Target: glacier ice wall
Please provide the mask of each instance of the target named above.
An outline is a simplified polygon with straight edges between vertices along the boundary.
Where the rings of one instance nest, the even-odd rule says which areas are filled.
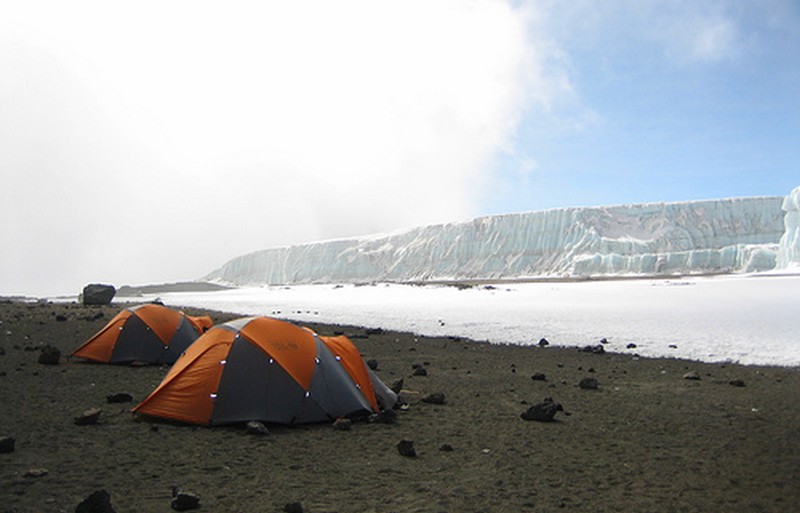
[[[781,269],[785,269],[793,267],[800,267],[800,187],[797,187],[785,198],[782,207],[785,212],[784,222],[785,228],[784,233],[780,240],[776,268]]]
[[[267,249],[234,258],[204,278],[238,285],[257,284],[349,283],[381,281],[407,282],[412,281],[501,279],[523,278],[685,274],[764,271],[775,268],[779,242],[784,232],[783,197],[757,197],[703,201],[571,208],[484,217],[463,222],[426,226],[388,235],[328,241]],[[798,252],[786,257],[796,259]]]

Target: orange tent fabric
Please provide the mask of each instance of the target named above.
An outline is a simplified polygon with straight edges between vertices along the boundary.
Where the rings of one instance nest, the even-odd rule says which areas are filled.
[[[159,364],[175,362],[180,354],[204,332],[214,324],[209,316],[193,317],[157,304],[147,304],[126,309],[120,312],[102,329],[73,352],[73,356],[101,363],[131,363],[135,362]]]
[[[283,321],[265,317],[250,317],[236,320],[216,326],[200,337],[173,366],[160,384],[134,411],[145,415],[198,424],[217,425],[257,420],[270,423],[291,424],[328,421],[339,417],[366,414],[378,411],[378,406],[368,370],[357,349],[347,337],[321,337],[311,331]]]

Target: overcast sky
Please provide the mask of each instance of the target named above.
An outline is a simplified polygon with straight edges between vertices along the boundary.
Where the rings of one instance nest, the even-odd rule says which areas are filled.
[[[704,0],[438,1],[203,2],[189,1],[89,2],[23,1],[0,7],[0,295],[77,293],[86,283],[141,284],[197,279],[238,255],[268,247],[376,233],[491,214],[574,206],[786,194],[800,182],[800,6],[793,0],[726,1]]]

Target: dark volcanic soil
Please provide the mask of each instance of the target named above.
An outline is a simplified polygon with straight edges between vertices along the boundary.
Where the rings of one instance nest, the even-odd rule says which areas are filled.
[[[638,359],[630,355],[586,353],[573,349],[490,345],[460,339],[418,337],[407,333],[368,333],[361,328],[311,325],[322,335],[341,331],[350,336],[366,358],[377,359],[380,375],[388,385],[402,377],[409,410],[399,412],[396,424],[358,422],[347,432],[324,425],[293,427],[270,426],[269,436],[248,436],[242,426],[211,428],[162,423],[136,418],[128,411],[161,381],[167,367],[133,367],[86,364],[65,357],[100,328],[124,305],[91,308],[75,304],[34,304],[3,301],[0,310],[0,437],[15,437],[15,451],[0,454],[0,512],[70,512],[95,490],[106,489],[116,512],[169,512],[173,486],[201,496],[201,512],[281,512],[288,503],[300,502],[304,512],[606,512],[793,512],[800,508],[800,373],[799,369],[711,364],[665,359]],[[525,421],[519,415],[548,396],[563,406],[552,422]],[[43,345],[55,346],[63,352],[58,366],[37,363]],[[76,426],[73,418],[89,408],[103,409],[97,425]],[[396,447],[401,440],[411,440],[418,456],[402,457]],[[134,403],[107,403],[107,396],[123,391],[133,395]],[[432,393],[444,393],[445,404],[431,404],[421,400]],[[597,378],[598,389],[580,388],[583,378]],[[413,375],[414,365],[425,367],[428,376]],[[232,316],[210,312],[218,323]],[[692,370],[699,379],[684,378]]]

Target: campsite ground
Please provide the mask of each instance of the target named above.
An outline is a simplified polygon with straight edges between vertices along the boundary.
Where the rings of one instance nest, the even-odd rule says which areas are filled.
[[[532,511],[789,512],[800,506],[800,369],[711,364],[544,347],[501,346],[447,338],[423,338],[402,332],[368,333],[357,327],[311,326],[323,335],[341,331],[350,336],[366,358],[378,360],[380,376],[389,384],[403,377],[408,410],[399,412],[396,424],[357,423],[347,432],[329,426],[271,427],[268,437],[247,435],[242,427],[208,428],[153,422],[134,418],[128,411],[135,403],[109,404],[106,396],[125,391],[140,401],[162,380],[166,367],[123,367],[81,363],[62,357],[60,365],[37,364],[41,345],[57,346],[66,355],[103,326],[122,307],[85,307],[80,305],[1,302],[0,309],[0,437],[15,437],[15,452],[0,454],[0,512],[70,512],[95,489],[107,489],[116,512],[169,511],[173,485],[201,496],[202,511],[281,512],[287,503],[300,502],[304,512],[445,512]],[[552,422],[524,421],[519,414],[549,396],[564,406]],[[104,410],[97,425],[77,426],[72,419],[95,406]],[[413,441],[417,458],[402,457],[395,446],[403,439]],[[445,394],[445,405],[429,404],[421,399],[436,391]],[[577,384],[585,377],[597,378],[598,390],[581,389]],[[414,364],[425,367],[428,376],[412,376]],[[232,316],[211,312],[218,323]],[[25,476],[35,469],[45,469],[39,477]],[[544,374],[545,380],[530,379],[534,373]],[[684,379],[691,370],[700,379]]]

